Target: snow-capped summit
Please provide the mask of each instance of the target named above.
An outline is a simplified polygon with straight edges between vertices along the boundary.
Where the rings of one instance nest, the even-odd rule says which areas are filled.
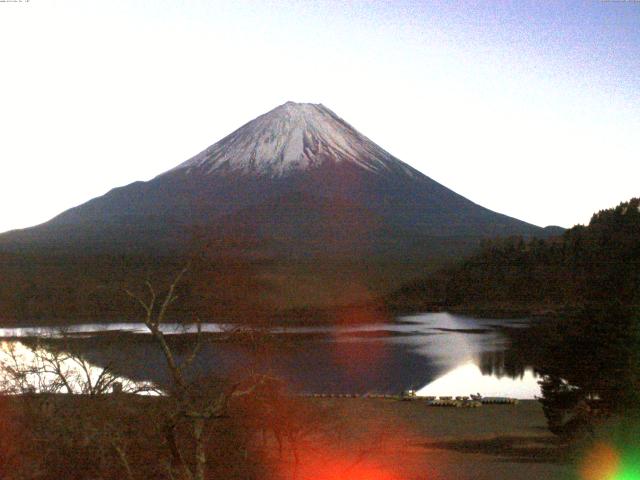
[[[350,162],[372,172],[402,169],[409,175],[413,175],[413,170],[378,146],[322,104],[298,103],[289,101],[246,124],[226,137],[177,167],[173,170],[197,171],[202,173],[229,172],[263,175],[271,177],[281,177],[298,170],[306,170],[328,162],[338,163]]]

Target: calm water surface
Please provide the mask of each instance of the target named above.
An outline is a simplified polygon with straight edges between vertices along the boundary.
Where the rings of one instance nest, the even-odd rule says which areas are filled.
[[[202,349],[192,374],[242,375],[251,372],[268,372],[285,379],[293,390],[309,393],[396,393],[409,388],[416,389],[420,395],[468,395],[475,392],[487,396],[507,396],[525,399],[541,394],[536,377],[530,368],[514,365],[510,362],[507,338],[499,331],[498,326],[525,327],[528,320],[493,320],[443,313],[425,313],[416,315],[397,317],[395,323],[366,323],[354,325],[277,327],[272,332],[288,340],[259,348],[246,344],[215,342],[208,344]],[[119,373],[128,378],[155,382],[161,385],[167,381],[162,354],[150,338],[143,323],[123,323],[119,324],[83,324],[66,327],[66,333],[81,337],[89,337],[109,331],[120,331],[140,334],[141,341],[129,342],[122,346],[106,345],[102,342],[75,342],[74,347],[87,359],[98,366],[116,362]],[[0,335],[10,342],[19,342],[20,337],[53,336],[59,333],[55,328],[33,327],[29,328],[1,328]],[[163,329],[168,335],[196,331],[177,324],[166,324]],[[216,333],[228,331],[232,325],[210,323],[203,325],[203,331]]]

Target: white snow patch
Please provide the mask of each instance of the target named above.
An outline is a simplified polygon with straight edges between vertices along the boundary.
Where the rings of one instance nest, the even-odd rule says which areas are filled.
[[[279,177],[296,170],[305,170],[319,165],[324,161],[351,162],[368,171],[376,173],[395,170],[414,178],[416,172],[365,137],[323,105],[316,104],[288,102],[250,122],[173,170],[184,170],[187,175],[200,171],[209,174],[221,171],[229,171]]]

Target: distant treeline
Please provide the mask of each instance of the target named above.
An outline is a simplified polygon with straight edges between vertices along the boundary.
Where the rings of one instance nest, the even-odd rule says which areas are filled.
[[[128,295],[127,291],[149,299],[151,285],[158,297],[164,295],[180,270],[189,267],[177,286],[178,298],[171,308],[171,321],[188,321],[194,320],[259,324],[290,322],[301,323],[342,323],[345,318],[378,321],[386,312],[367,297],[367,289],[362,286],[368,275],[368,266],[352,263],[295,263],[268,259],[259,260],[210,252],[179,256],[96,254],[54,254],[38,251],[27,253],[0,252],[0,325],[67,324],[82,322],[104,322],[139,321],[143,312],[138,302]],[[305,305],[304,301],[314,297],[316,302]],[[385,273],[383,266],[375,271]],[[333,293],[341,289],[340,297]]]
[[[514,237],[485,241],[476,253],[457,264],[405,285],[386,299],[388,304],[394,311],[418,311],[441,309],[457,309],[495,314],[543,313],[560,309],[567,310],[587,304],[608,302],[613,298],[625,305],[638,305],[640,278],[640,199],[635,198],[616,207],[595,213],[588,226],[575,226],[560,236],[544,240]]]
[[[177,288],[179,298],[172,310],[176,320],[192,319],[196,314],[206,318],[223,313],[227,316],[253,317],[266,310],[266,305],[261,305],[260,294],[266,290],[254,273],[256,265],[249,263],[239,263],[227,258],[168,257],[164,258],[126,255],[49,255],[45,252],[25,255],[10,253],[0,253],[0,319],[5,323],[42,323],[78,321],[129,321],[139,319],[141,312],[140,307],[127,293],[128,289],[141,296],[150,296],[146,281],[152,286],[159,297],[166,291],[179,271],[189,264],[189,272],[183,278]],[[246,292],[252,292],[254,296],[248,297]]]

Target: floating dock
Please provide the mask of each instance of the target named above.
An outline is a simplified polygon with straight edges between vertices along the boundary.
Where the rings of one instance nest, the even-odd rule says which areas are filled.
[[[438,397],[430,396],[379,394],[356,394],[316,393],[314,394],[300,394],[301,397],[314,398],[361,398],[384,399],[407,401],[415,401],[424,402],[427,406],[440,407],[472,408],[479,407],[483,405],[515,405],[519,402],[518,399],[507,397],[462,397],[442,396]]]

